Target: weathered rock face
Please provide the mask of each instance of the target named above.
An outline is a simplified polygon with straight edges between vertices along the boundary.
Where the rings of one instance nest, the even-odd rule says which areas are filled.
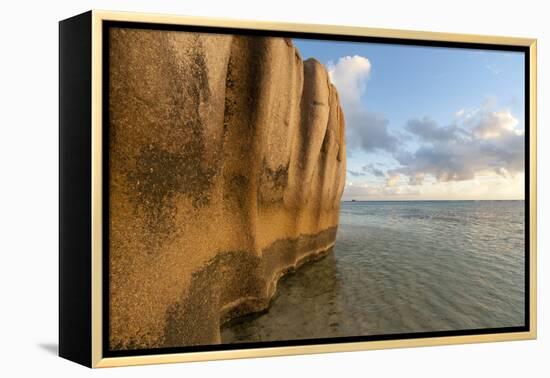
[[[110,40],[109,127],[110,215],[109,261],[110,271],[110,348],[115,349],[152,348],[220,343],[220,323],[233,317],[266,308],[281,275],[306,261],[328,252],[334,244],[345,175],[344,119],[336,91],[322,65],[311,59],[304,62],[290,40],[279,38],[253,37],[130,29],[111,29]]]

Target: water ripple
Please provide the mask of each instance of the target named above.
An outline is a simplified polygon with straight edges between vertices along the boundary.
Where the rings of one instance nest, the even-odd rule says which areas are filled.
[[[343,203],[341,210],[341,220],[334,253],[322,260],[305,266],[295,273],[281,279],[277,293],[268,312],[260,315],[245,317],[222,328],[223,343],[365,335],[520,326],[524,324],[524,201],[458,201],[453,202],[365,202]]]

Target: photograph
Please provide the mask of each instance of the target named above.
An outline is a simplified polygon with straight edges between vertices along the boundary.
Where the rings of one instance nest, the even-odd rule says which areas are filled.
[[[104,232],[103,257],[103,356],[121,356],[171,351],[193,351],[310,344],[529,331],[529,159],[528,54],[525,49],[502,45],[448,44],[440,42],[193,27],[114,21],[103,24],[103,138]]]
[[[550,327],[545,327],[544,300],[550,292],[549,253],[550,209],[546,140],[550,137],[547,69],[550,65],[550,23],[542,1],[528,0],[504,4],[496,0],[444,3],[433,0],[365,2],[346,0],[336,2],[223,0],[22,2],[3,2],[1,80],[5,100],[2,110],[2,247],[2,332],[0,377],[90,378],[91,369],[102,377],[324,378],[356,371],[373,377],[436,378],[545,377],[550,353]]]

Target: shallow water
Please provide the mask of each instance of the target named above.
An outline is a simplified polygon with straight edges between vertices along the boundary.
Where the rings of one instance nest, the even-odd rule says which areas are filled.
[[[417,201],[411,202],[343,202],[341,208],[340,223],[334,251],[322,260],[308,264],[281,279],[271,306],[267,312],[240,318],[222,328],[222,343],[302,339],[399,333],[520,326],[524,325],[524,201]]]

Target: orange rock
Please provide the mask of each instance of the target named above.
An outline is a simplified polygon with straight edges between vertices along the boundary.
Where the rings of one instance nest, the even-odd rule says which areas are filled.
[[[304,62],[290,40],[281,38],[256,37],[114,28],[110,35],[109,129],[110,213],[109,257],[110,275],[110,348],[115,349],[155,348],[220,343],[220,323],[236,316],[265,309],[275,291],[278,277],[304,262],[329,252],[334,244],[345,175],[344,118],[336,90],[329,80],[326,69],[312,58]]]

